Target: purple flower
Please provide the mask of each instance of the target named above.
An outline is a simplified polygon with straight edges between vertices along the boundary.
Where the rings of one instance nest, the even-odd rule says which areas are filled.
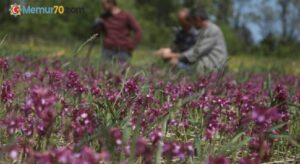
[[[164,142],[163,145],[163,155],[168,158],[178,158],[182,160],[186,159],[186,157],[194,155],[194,149],[192,143],[188,142],[186,143],[178,142],[174,141],[176,142]]]
[[[243,158],[238,161],[238,164],[260,164],[261,162],[261,160],[257,158],[253,157],[255,158],[247,157],[245,158]]]
[[[95,128],[95,124],[94,120],[93,115],[92,115],[90,110],[82,109],[77,110],[73,111],[73,119],[71,127],[73,128],[73,135],[75,140],[77,140],[84,136],[85,134],[89,134],[93,133],[93,132]]]
[[[32,105],[39,115],[42,114],[39,112],[43,112],[44,109],[51,108],[56,104],[58,100],[55,94],[49,88],[41,86],[34,86],[34,87],[30,89],[30,96],[27,100],[26,104],[31,105]]]
[[[109,101],[113,103],[114,102],[116,101],[119,94],[117,91],[114,91],[110,90],[106,92],[106,96]]]
[[[7,72],[9,68],[8,60],[3,58],[0,58],[0,72]]]
[[[11,135],[15,134],[19,129],[20,131],[20,129],[24,123],[25,122],[24,118],[19,116],[20,117],[6,116],[6,118],[0,122],[2,126],[6,127],[7,131],[8,134]]]
[[[299,105],[300,103],[300,94],[299,92],[296,96],[297,99],[296,100]]]
[[[19,55],[15,57],[15,61],[19,63],[21,63],[21,64],[26,62],[26,58],[24,56],[20,55]]]
[[[154,109],[150,109],[146,111],[147,118],[146,119],[148,123],[152,123],[153,122],[160,116],[162,115],[160,114],[162,114],[160,110]]]
[[[280,115],[277,108],[273,108],[269,109],[262,107],[258,107],[252,111],[251,116],[252,120],[254,120],[257,124],[261,125],[263,124],[267,124],[269,125],[273,123],[274,122],[278,121],[280,119]]]
[[[152,157],[152,150],[146,139],[142,137],[140,137],[136,142],[135,148],[136,148],[135,152],[137,156],[143,156],[145,160],[146,161],[151,161]],[[147,163],[149,162],[145,162]]]
[[[184,120],[184,121],[178,123],[178,128],[184,129],[188,129],[189,128],[189,124],[188,120]]]
[[[172,101],[176,101],[178,98],[180,94],[180,87],[172,84],[171,83],[167,83],[164,88],[164,94],[168,96],[170,96],[170,100]]]
[[[93,150],[87,147],[84,147],[78,155],[75,155],[75,158],[72,159],[72,163],[80,164],[84,163],[93,164],[97,164],[101,161],[101,157],[99,153],[97,153]]]
[[[55,115],[53,111],[49,109],[46,109],[41,112],[40,112],[39,116],[39,120],[38,118],[36,122],[37,123],[36,127],[37,133],[38,131],[38,134],[42,135],[46,135],[47,132],[50,132],[49,129],[50,128],[54,121]]]
[[[209,82],[207,79],[200,79],[197,83],[197,87],[198,89],[202,89],[206,87],[207,87],[207,86]]]
[[[214,100],[213,98],[212,103],[217,105],[221,108],[228,108],[230,104],[230,101],[227,99],[226,98],[214,97]]]
[[[193,85],[191,84],[187,84],[183,85],[181,89],[181,93],[180,96],[184,96],[183,97],[191,95],[194,91],[195,89]]]
[[[155,145],[160,141],[162,137],[162,133],[160,129],[154,129],[150,134],[150,141],[151,141],[153,145]]]
[[[97,164],[103,161],[109,162],[110,158],[110,154],[105,151],[98,153],[91,149],[91,148],[84,146],[79,152],[75,152],[72,148],[64,147],[56,149],[52,149],[43,153],[38,152],[31,150],[33,151],[29,154],[31,158],[32,162],[43,163],[47,163],[51,164],[53,163],[70,164],[68,163],[76,164],[80,164],[84,163],[89,164]]]
[[[72,71],[69,71],[67,74],[67,80],[66,85],[68,89],[72,89],[75,93],[80,94],[81,94],[87,91],[87,88],[81,84],[79,76],[76,72]]]
[[[57,89],[61,87],[63,85],[64,73],[63,71],[59,70],[53,70],[48,72],[49,78],[49,84],[53,87]]]
[[[287,122],[289,119],[289,114],[287,110],[288,108],[287,104],[288,102],[289,97],[288,94],[286,87],[282,85],[278,85],[275,89],[274,93],[275,97],[275,100],[278,105],[279,111],[281,115],[281,119],[285,122]],[[285,126],[285,129],[289,128],[287,127],[289,126]]]
[[[44,163],[42,164],[50,164],[54,163],[52,156],[50,152],[41,153],[37,152],[35,152],[33,156],[34,156],[34,159],[36,163],[40,164]]]
[[[112,137],[115,143],[115,144],[120,145],[122,144],[122,140],[123,134],[121,130],[122,129],[117,128],[113,128],[111,129],[110,130],[110,134]]]
[[[12,149],[9,153],[9,157],[13,160],[17,160],[17,159],[19,155],[19,154],[18,150],[14,149]]]
[[[72,116],[73,109],[66,101],[62,100],[61,99],[62,109],[62,115],[68,116]]]
[[[21,126],[21,131],[22,131],[24,135],[28,137],[33,135],[34,129],[34,123],[32,119],[33,118],[28,117],[28,119],[27,117],[25,121]]]
[[[12,83],[10,81],[6,81],[2,84],[1,91],[1,101],[4,103],[12,104],[10,103],[12,103],[14,98],[14,94],[12,90]]]
[[[215,132],[214,130],[208,128],[208,129],[205,130],[204,134],[204,138],[202,139],[209,141],[213,139]]]
[[[209,164],[231,164],[231,162],[227,157],[223,156],[217,156],[213,157],[215,156],[210,156],[206,162],[204,163]]]
[[[98,155],[100,155],[100,159],[103,161],[109,161],[111,158],[111,156],[108,151],[103,151]]]
[[[53,153],[56,159],[56,161],[60,163],[65,164],[69,163],[72,159],[72,150],[71,150],[68,148],[60,148],[56,150],[55,149]]]
[[[264,161],[269,159],[271,156],[272,147],[272,143],[262,137],[259,137],[256,136],[252,137],[249,144],[249,148],[251,151],[254,157],[258,158]]]
[[[101,93],[101,91],[98,85],[97,84],[96,82],[95,85],[94,83],[90,90],[92,95],[96,97],[99,97]]]
[[[35,124],[37,132],[41,135],[45,135],[46,133],[50,133],[49,129],[52,125],[54,121],[56,115],[54,110],[53,109],[54,105],[56,104],[58,100],[56,96],[49,88],[40,86],[34,86],[29,90],[29,94],[23,107],[22,108],[25,115],[27,116],[31,113],[29,112],[33,112],[35,113],[37,117],[33,118],[35,119]]]
[[[137,82],[136,80],[138,79],[129,79],[125,84],[124,89],[125,93],[132,93],[137,94],[139,91]]]
[[[278,101],[278,103],[286,103],[288,99],[288,95],[286,87],[282,85],[277,85],[274,92],[276,101]]]

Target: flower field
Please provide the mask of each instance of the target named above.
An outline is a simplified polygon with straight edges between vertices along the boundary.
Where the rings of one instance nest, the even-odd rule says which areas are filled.
[[[108,163],[187,163],[227,164],[234,163],[244,164],[275,163],[296,163],[300,161],[300,77],[293,75],[284,75],[272,73],[232,73],[216,72],[203,77],[199,77],[195,75],[186,75],[175,70],[162,68],[154,65],[146,69],[122,64],[95,65],[85,62],[69,62],[57,59],[38,58],[34,59],[22,56],[17,56],[12,58],[0,58],[0,163],[38,163],[42,164],[63,163],[85,164]]]

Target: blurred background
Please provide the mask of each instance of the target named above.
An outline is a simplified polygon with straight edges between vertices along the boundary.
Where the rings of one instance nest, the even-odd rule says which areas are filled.
[[[300,58],[300,0],[118,0],[119,6],[136,16],[143,28],[144,34],[143,41],[137,53],[145,54],[160,47],[168,46],[172,43],[173,35],[172,28],[178,26],[176,19],[176,12],[181,8],[185,6],[190,7],[201,5],[205,7],[210,16],[210,20],[216,23],[222,28],[227,42],[230,56],[243,56],[242,62],[232,63],[238,65],[247,65],[248,62],[256,63],[257,58],[261,58],[261,65],[271,62],[275,63],[279,60],[281,62],[286,60],[287,66],[295,67],[299,66],[295,59]],[[49,53],[62,50],[68,52],[67,47],[74,48],[86,40],[92,35],[91,28],[95,20],[102,12],[101,6],[99,0],[74,0],[70,1],[64,0],[25,0],[21,1],[13,0],[0,0],[0,38],[6,42],[1,48],[2,55],[12,53],[24,53],[28,52],[28,47],[32,49],[37,48],[37,53],[45,52]],[[16,17],[10,16],[9,11],[10,5],[15,3],[36,6],[45,6],[62,5],[66,7],[83,7],[85,12],[78,14],[48,15],[24,15]],[[100,53],[98,49],[93,51],[95,55]],[[136,56],[135,60],[136,62],[143,57]],[[100,48],[100,40],[96,42],[98,43]]]

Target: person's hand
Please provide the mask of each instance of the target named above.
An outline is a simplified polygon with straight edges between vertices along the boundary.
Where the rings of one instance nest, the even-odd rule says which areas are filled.
[[[158,52],[157,50],[155,54],[158,56],[163,57],[161,58],[166,58],[168,55],[169,54],[173,53],[171,52],[173,51],[169,48],[162,48],[158,50]]]
[[[166,60],[168,60],[171,64],[175,65],[179,62],[178,57],[179,55],[177,53],[171,52],[173,51],[169,48],[163,48],[159,50],[156,52],[156,56],[157,55],[161,57]]]
[[[179,59],[177,58],[172,58],[170,61],[171,64],[173,65],[177,65],[179,61]]]
[[[163,58],[166,59],[171,59],[177,56],[176,54],[171,51],[167,51],[169,50],[165,51],[162,55]]]

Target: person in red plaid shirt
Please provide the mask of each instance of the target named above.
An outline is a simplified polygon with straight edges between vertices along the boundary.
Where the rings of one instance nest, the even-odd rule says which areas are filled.
[[[120,8],[119,7],[116,0],[101,0],[102,7],[106,11],[101,16],[97,24],[100,28],[98,27],[100,35],[103,36],[103,44],[102,55],[105,60],[110,59],[116,59],[121,62],[127,62],[131,57],[132,53],[136,48],[140,42],[142,38],[142,29],[135,17]]]

